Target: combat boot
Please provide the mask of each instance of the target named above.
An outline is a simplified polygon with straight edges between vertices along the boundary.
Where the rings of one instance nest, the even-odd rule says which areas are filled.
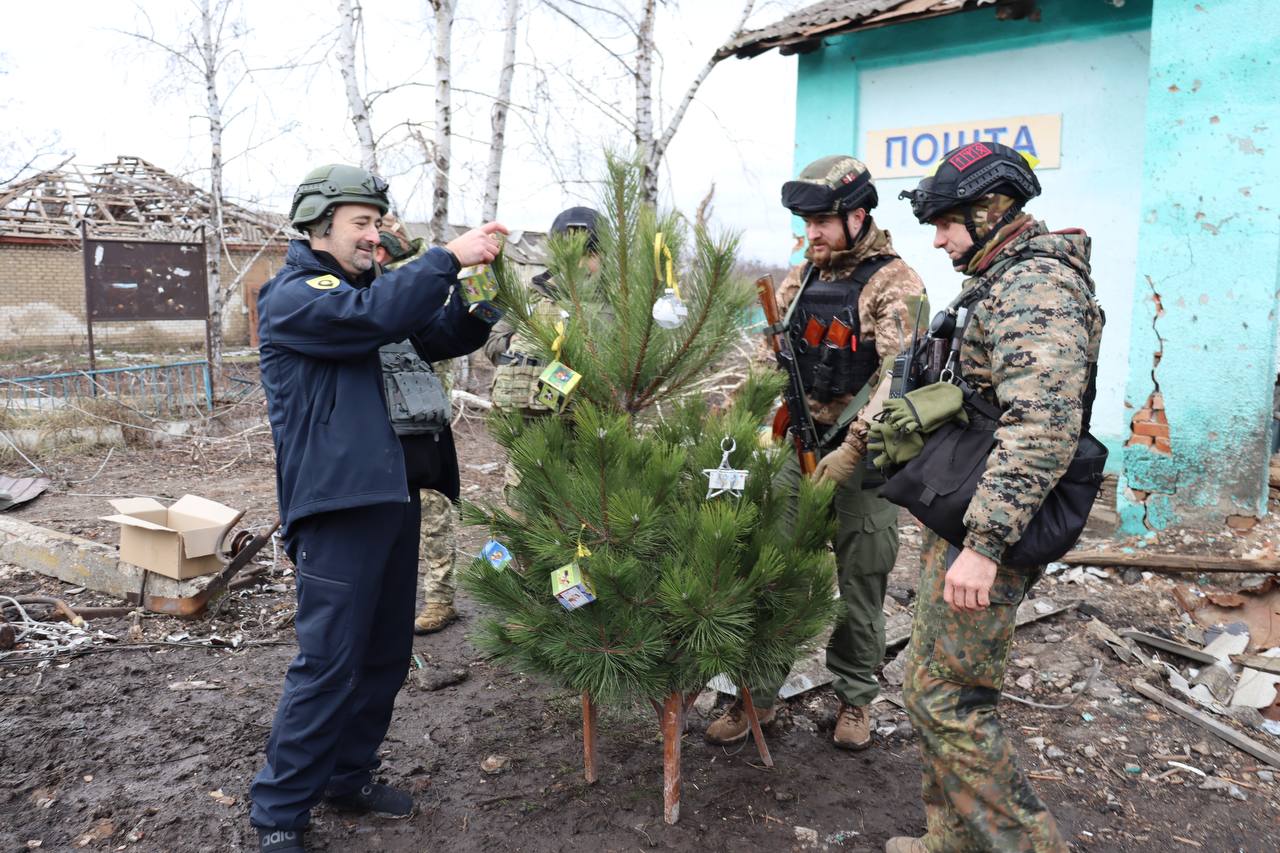
[[[866,749],[871,743],[871,735],[869,717],[866,706],[853,706],[842,703],[841,707],[837,716],[833,739],[835,744],[838,748],[856,751]]]
[[[426,605],[424,609],[414,621],[414,632],[419,635],[433,633],[441,630],[456,620],[458,616],[456,609],[450,604],[431,602]]]
[[[921,837],[893,837],[886,842],[885,849],[885,853],[928,853]]]
[[[741,702],[736,702],[727,709],[723,715],[709,726],[704,735],[706,742],[716,745],[731,745],[744,740],[750,732],[750,724],[745,708]],[[776,714],[775,708],[756,708],[759,722],[762,727],[770,724],[774,721]]]

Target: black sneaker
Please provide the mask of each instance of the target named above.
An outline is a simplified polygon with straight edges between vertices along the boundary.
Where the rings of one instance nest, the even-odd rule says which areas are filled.
[[[398,819],[408,818],[414,813],[414,803],[410,794],[384,784],[370,782],[351,794],[327,798],[329,803],[341,810]]]
[[[306,849],[303,842],[304,836],[304,830],[285,830],[273,828],[264,828],[258,827],[259,853],[305,853]]]

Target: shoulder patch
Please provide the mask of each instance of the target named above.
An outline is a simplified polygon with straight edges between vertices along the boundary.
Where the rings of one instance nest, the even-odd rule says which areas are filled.
[[[323,290],[327,290],[337,288],[341,282],[339,278],[331,274],[320,275],[306,280],[306,284],[314,289]]]

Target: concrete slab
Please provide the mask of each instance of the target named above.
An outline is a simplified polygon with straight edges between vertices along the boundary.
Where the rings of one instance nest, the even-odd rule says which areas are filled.
[[[135,600],[143,588],[145,578],[145,594],[175,598],[186,598],[200,593],[215,575],[179,581],[150,572],[119,560],[117,548],[15,519],[0,517],[0,560],[70,583],[129,600]]]

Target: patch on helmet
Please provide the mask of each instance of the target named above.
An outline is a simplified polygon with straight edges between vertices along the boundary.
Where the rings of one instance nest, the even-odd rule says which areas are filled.
[[[859,176],[859,174],[855,172],[851,172],[846,174],[841,177],[841,182],[845,184],[850,184],[854,182]]]
[[[314,289],[323,290],[330,290],[338,287],[341,282],[339,278],[330,274],[326,274],[306,280],[306,284]]]
[[[961,172],[988,156],[993,154],[992,150],[981,142],[975,142],[960,149],[948,158],[948,162]]]

